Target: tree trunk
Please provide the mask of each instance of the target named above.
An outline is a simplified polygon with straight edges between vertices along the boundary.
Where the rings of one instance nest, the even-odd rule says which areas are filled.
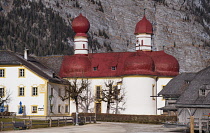
[[[76,111],[78,114],[78,99],[76,97],[75,101],[76,105]]]
[[[109,114],[110,108],[110,101],[108,101],[107,104],[107,108],[106,113]]]

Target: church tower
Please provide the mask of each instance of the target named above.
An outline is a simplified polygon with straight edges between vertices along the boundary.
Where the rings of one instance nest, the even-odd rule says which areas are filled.
[[[74,31],[76,34],[74,38],[74,54],[88,54],[88,43],[87,34],[86,34],[88,31],[90,27],[90,23],[89,23],[88,19],[81,14],[79,16],[74,19],[72,23],[72,27]]]
[[[136,24],[135,33],[134,33],[136,36],[136,50],[149,51],[153,50],[152,49],[152,40],[151,42],[152,38],[153,31],[152,28],[152,24],[147,20],[145,14],[144,17]]]

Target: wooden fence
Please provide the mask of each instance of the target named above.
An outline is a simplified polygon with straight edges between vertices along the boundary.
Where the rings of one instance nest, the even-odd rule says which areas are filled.
[[[26,125],[28,129],[34,128],[47,127],[57,127],[61,126],[74,125],[76,120],[75,121],[75,117],[65,116],[54,116],[48,117],[50,116],[44,117],[37,117],[25,116],[24,118],[22,117],[14,117],[16,116],[11,117],[7,116],[6,118],[11,118],[11,122],[0,122],[0,131],[8,130],[12,130],[16,128],[14,128],[14,123],[19,122],[25,123],[23,124]],[[94,116],[79,116],[78,119],[78,124],[82,125],[88,123],[92,123],[92,122],[96,123],[96,120]],[[18,118],[21,119],[25,119],[22,121],[19,120],[17,121],[14,120]]]

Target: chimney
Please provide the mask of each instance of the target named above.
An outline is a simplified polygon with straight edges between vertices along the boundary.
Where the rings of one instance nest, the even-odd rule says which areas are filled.
[[[24,59],[28,60],[28,49],[25,48],[24,53]]]

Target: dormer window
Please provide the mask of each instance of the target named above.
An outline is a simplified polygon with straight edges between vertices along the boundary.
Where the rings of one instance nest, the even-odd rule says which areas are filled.
[[[113,71],[117,70],[116,69],[116,66],[112,66],[111,69]]]
[[[200,95],[205,96],[206,94],[206,90],[201,89],[200,91]]]
[[[210,86],[206,84],[204,84],[204,85],[200,87],[199,92],[199,96],[207,96],[210,91]]]
[[[93,71],[97,71],[98,69],[98,67],[93,67]]]

